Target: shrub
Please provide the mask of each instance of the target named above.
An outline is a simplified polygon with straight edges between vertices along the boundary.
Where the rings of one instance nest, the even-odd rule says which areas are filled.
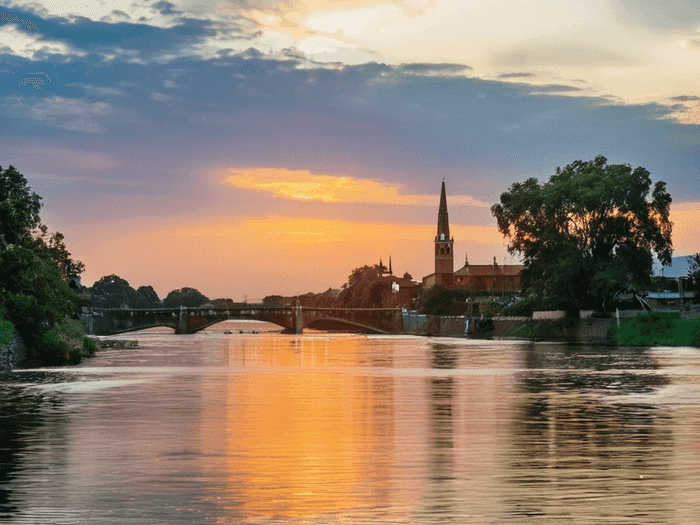
[[[70,351],[68,346],[64,341],[60,340],[55,331],[50,331],[43,334],[38,341],[36,341],[33,347],[34,354],[36,358],[41,364],[49,366],[62,365],[69,361],[69,355]]]
[[[0,308],[0,347],[9,344],[13,340],[15,333],[15,329],[13,324],[9,321],[5,319],[5,311]]]

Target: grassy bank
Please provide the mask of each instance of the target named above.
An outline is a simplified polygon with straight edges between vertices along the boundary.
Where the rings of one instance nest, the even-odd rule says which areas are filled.
[[[620,345],[629,346],[652,346],[656,345],[671,346],[691,346],[700,347],[700,317],[687,320],[683,320],[678,313],[661,313],[656,312],[638,316],[623,320],[619,332],[618,341]]]

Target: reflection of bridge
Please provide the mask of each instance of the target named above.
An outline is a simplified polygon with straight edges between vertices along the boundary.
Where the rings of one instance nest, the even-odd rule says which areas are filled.
[[[88,333],[98,335],[107,335],[163,326],[173,328],[177,334],[188,334],[195,333],[211,325],[227,320],[257,320],[276,324],[293,333],[302,333],[303,328],[338,329],[349,329],[374,333],[403,333],[402,309],[317,308],[281,306],[246,305],[242,306],[220,308],[208,307],[186,308],[116,309],[93,309],[83,315],[83,322]]]

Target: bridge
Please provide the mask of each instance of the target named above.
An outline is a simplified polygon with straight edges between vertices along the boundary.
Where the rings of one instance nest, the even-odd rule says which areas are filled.
[[[132,309],[90,309],[82,314],[82,320],[87,333],[94,335],[109,335],[157,327],[172,327],[176,334],[192,334],[223,321],[230,320],[255,320],[273,323],[292,333],[302,333],[304,328],[335,329],[350,329],[364,332],[388,334],[403,333],[404,329],[402,308],[380,308],[376,309],[358,308],[316,308],[296,306],[279,306],[245,305],[241,306],[219,308],[211,307],[195,307]]]

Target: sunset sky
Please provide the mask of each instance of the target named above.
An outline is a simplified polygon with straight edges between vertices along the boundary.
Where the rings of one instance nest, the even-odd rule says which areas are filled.
[[[445,179],[457,269],[469,256],[469,263],[512,262],[489,208],[512,183],[533,176],[545,181],[558,166],[603,155],[611,162],[647,167],[655,180],[665,180],[673,198],[674,256],[700,252],[700,183],[700,3],[683,0],[392,0],[182,0],[152,2],[123,0],[29,1],[0,0],[0,166],[15,165],[45,202],[42,216],[50,229],[64,232],[70,252],[87,266],[82,283],[89,285],[104,275],[117,274],[133,286],[152,285],[162,298],[174,288],[194,287],[210,297],[256,300],[270,294],[289,295],[341,287],[354,267],[391,259],[395,273],[409,272],[417,280],[433,271],[433,245],[441,180]]]

